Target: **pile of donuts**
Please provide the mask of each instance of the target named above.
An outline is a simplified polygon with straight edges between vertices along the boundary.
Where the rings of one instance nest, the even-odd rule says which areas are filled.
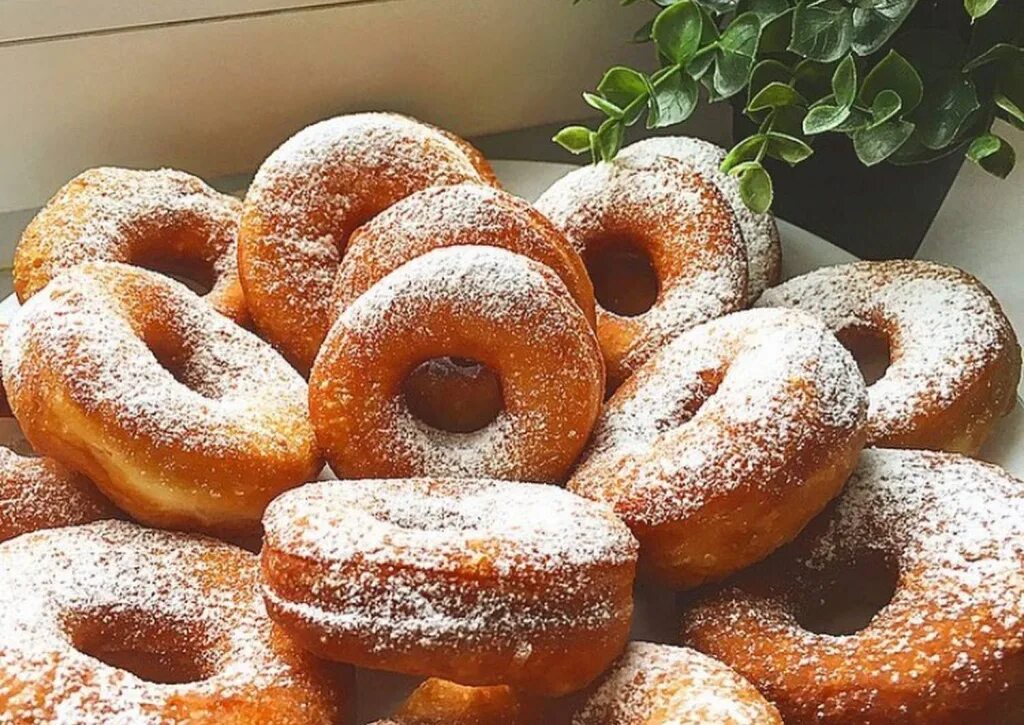
[[[615,159],[566,174],[533,205],[502,190],[485,159],[463,139],[405,116],[375,113],[335,117],[300,131],[265,159],[242,202],[183,172],[97,168],[70,180],[27,226],[12,270],[18,300],[0,352],[6,402],[33,454],[0,448],[0,723],[349,723],[357,697],[355,667],[426,678],[385,722],[401,725],[740,723],[1024,723],[1024,483],[972,457],[1016,400],[1021,348],[997,301],[974,277],[956,269],[922,261],[860,262],[817,270],[780,284],[780,241],[774,219],[746,210],[715,146],[690,138],[663,138],[630,145]],[[630,641],[635,598],[654,592],[671,600],[673,642]]]

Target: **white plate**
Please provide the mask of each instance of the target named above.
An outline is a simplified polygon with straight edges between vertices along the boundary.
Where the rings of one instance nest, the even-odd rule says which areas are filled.
[[[783,277],[788,278],[820,267],[853,261],[855,257],[814,235],[785,222],[780,222],[783,250]],[[633,630],[633,638],[674,643],[677,639],[680,605],[675,594],[669,591],[641,586],[637,593]],[[420,679],[360,669],[357,673],[358,713],[356,722],[365,723],[388,715]],[[495,170],[508,190],[532,201],[538,197],[552,182],[574,168],[569,165],[519,161],[499,161],[494,163]],[[1024,410],[1019,400],[1015,410],[1002,421],[980,455],[984,459],[998,464],[1017,476],[1024,476]],[[0,422],[0,441],[18,446],[24,444],[14,422]],[[17,309],[17,301],[11,296],[0,303],[0,321],[6,321]]]

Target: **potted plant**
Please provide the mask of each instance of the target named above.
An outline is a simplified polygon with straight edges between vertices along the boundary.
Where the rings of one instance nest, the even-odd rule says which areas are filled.
[[[625,129],[644,119],[649,129],[673,126],[688,119],[700,102],[730,101],[734,110],[734,144],[722,167],[739,178],[743,198],[752,209],[763,212],[773,205],[780,215],[866,257],[911,256],[923,238],[965,157],[1004,179],[1015,165],[1014,149],[993,125],[999,119],[1024,129],[1024,2],[1009,0],[653,0],[660,10],[636,35],[638,42],[653,41],[660,68],[652,74],[621,66],[611,68],[585,100],[606,117],[596,130],[574,125],[559,131],[554,140],[573,153],[590,153],[596,161],[612,159],[622,145]]]

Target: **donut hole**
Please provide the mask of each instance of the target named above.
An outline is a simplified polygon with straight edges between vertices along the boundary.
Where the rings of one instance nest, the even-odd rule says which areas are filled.
[[[614,314],[625,317],[634,317],[649,311],[656,301],[661,286],[652,260],[641,239],[619,234],[588,240],[583,256],[584,262],[594,287],[596,300],[602,308]]]
[[[797,613],[797,621],[805,629],[813,633],[837,636],[849,636],[863,630],[892,600],[898,581],[898,567],[893,559],[881,551],[872,549],[862,553],[856,558],[822,572],[821,578],[806,590],[804,600]]]
[[[842,345],[847,348],[853,356],[867,385],[872,385],[883,377],[891,364],[891,348],[888,336],[881,331],[861,326],[848,326],[835,334]]]
[[[79,652],[114,668],[127,671],[146,681],[161,684],[181,684],[201,681],[213,675],[213,669],[208,657],[202,656],[210,644],[206,629],[194,623],[135,611],[110,611],[96,614],[80,614],[68,618],[65,627],[74,648]]]
[[[165,250],[157,250],[151,255],[147,254],[141,255],[135,260],[135,265],[171,278],[183,284],[198,295],[202,296],[211,292],[215,283],[215,273],[211,265],[201,261],[182,258],[167,254]]]
[[[481,429],[492,423],[505,407],[500,380],[496,374],[485,365],[473,359],[454,357],[440,357],[428,360],[417,366],[406,378],[403,384],[403,394],[409,410],[417,419],[431,427],[451,433],[470,433]]]

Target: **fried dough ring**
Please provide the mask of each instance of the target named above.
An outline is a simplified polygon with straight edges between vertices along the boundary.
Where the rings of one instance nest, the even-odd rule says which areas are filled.
[[[370,479],[312,483],[281,496],[269,506],[264,522],[266,539],[261,553],[264,589],[269,614],[306,648],[327,659],[413,675],[429,674],[469,685],[507,685],[541,695],[560,695],[586,686],[620,653],[629,631],[637,543],[609,510],[553,486],[473,479]]]

